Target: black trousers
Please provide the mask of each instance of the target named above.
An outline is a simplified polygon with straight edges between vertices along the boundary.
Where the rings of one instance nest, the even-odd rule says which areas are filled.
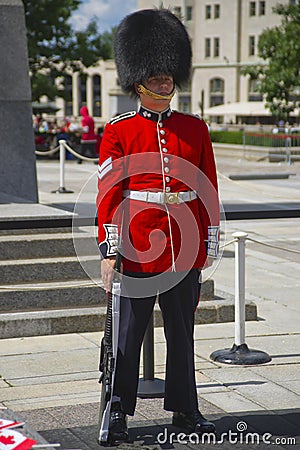
[[[158,299],[163,318],[167,349],[164,407],[166,410],[186,412],[196,409],[198,405],[195,377],[194,354],[194,312],[199,300],[200,289],[198,269],[194,269],[185,273],[164,273],[159,277],[148,274],[147,282],[151,283],[151,290],[145,289],[154,294],[143,298],[133,296],[135,283],[139,281],[145,284],[145,280],[136,279],[146,274],[125,274],[127,279],[123,283],[125,292],[130,292],[130,296],[121,294],[119,343],[114,390],[114,395],[120,396],[125,414],[133,415],[135,410],[138,384],[141,347],[146,329],[153,310],[156,299],[156,288],[158,293]]]
[[[92,158],[99,156],[96,153],[96,140],[94,141],[90,141],[84,142],[86,141],[81,140],[81,155]]]

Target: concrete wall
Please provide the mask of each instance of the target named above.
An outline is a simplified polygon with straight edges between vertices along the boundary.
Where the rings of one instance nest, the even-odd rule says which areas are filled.
[[[28,64],[27,44],[23,4],[21,0],[0,0],[0,39],[1,43],[0,52],[1,67],[0,75],[0,201],[9,201],[34,202],[38,201],[32,120],[31,95]]]

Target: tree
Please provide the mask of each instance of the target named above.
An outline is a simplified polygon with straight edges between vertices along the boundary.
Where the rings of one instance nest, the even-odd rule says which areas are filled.
[[[46,95],[51,101],[57,96],[66,98],[63,81],[65,75],[75,71],[83,72],[85,68],[96,64],[100,58],[108,59],[113,57],[113,36],[114,30],[100,34],[97,28],[96,20],[94,18],[83,31],[74,31],[69,21],[73,12],[78,9],[83,0],[23,0],[25,11],[25,15],[28,43],[29,63],[31,79],[33,100],[38,100],[42,95]]]
[[[258,43],[258,56],[264,60],[268,64],[260,64],[243,69],[243,73],[248,75],[252,79],[259,79],[259,85],[258,90],[266,96],[266,102],[272,113],[280,119],[288,120],[290,113],[300,106],[300,42],[299,38],[300,34],[300,0],[295,4],[278,4],[273,10],[282,17],[281,24],[272,28],[268,28],[260,35]]]

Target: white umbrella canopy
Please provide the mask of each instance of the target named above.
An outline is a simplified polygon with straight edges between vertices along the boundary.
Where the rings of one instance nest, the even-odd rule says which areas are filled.
[[[204,112],[206,116],[225,116],[229,115],[242,116],[266,116],[270,115],[270,110],[266,107],[264,102],[235,102],[223,104],[209,108],[206,108]]]

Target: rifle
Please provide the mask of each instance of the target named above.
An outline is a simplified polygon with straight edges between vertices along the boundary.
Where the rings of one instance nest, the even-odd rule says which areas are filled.
[[[109,444],[109,423],[115,375],[118,346],[119,323],[120,311],[120,305],[121,283],[119,274],[121,266],[121,255],[119,251],[117,251],[115,271],[115,275],[113,280],[111,292],[107,292],[107,309],[104,336],[101,342],[100,359],[99,369],[101,373],[99,381],[102,385],[100,401],[98,441],[100,445],[105,445]]]

